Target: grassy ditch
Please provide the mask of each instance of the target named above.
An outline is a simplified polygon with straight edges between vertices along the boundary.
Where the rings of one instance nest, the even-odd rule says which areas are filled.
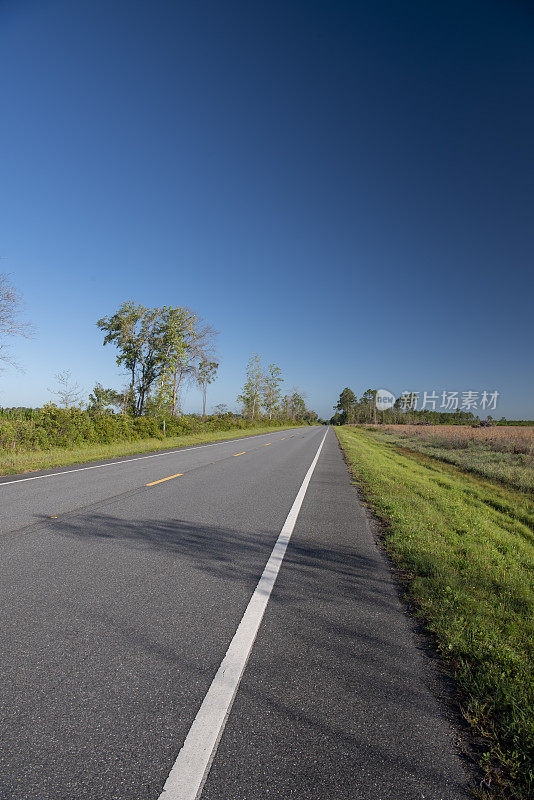
[[[529,495],[465,472],[456,467],[382,441],[371,431],[336,428],[336,433],[345,452],[351,471],[366,500],[384,523],[384,544],[406,578],[406,589],[420,617],[435,636],[440,653],[446,659],[457,681],[461,709],[481,748],[481,764],[486,776],[487,797],[525,799],[534,796],[534,503]]]
[[[0,475],[5,475],[65,466],[97,460],[118,458],[125,456],[192,445],[286,430],[301,426],[285,425],[281,426],[270,426],[228,430],[210,431],[163,438],[147,438],[134,441],[125,441],[108,444],[89,444],[66,448],[58,447],[49,449],[14,453],[0,452]]]
[[[378,438],[456,465],[464,469],[501,482],[523,491],[534,492],[534,427],[521,427],[503,426],[476,429],[469,426],[446,426],[384,425],[379,428]]]

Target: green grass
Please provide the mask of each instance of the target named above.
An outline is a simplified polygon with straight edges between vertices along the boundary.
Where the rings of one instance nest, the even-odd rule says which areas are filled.
[[[380,440],[400,445],[405,448],[426,454],[430,456],[491,479],[502,482],[520,490],[534,492],[534,464],[532,456],[524,453],[496,451],[482,442],[474,442],[464,449],[452,448],[437,441],[431,441],[420,438],[380,432],[376,437]]]
[[[164,438],[151,438],[134,441],[126,441],[107,444],[84,445],[71,448],[55,448],[44,451],[33,451],[8,454],[0,452],[0,475],[5,475],[64,466],[96,460],[119,458],[124,456],[217,441],[285,430],[302,426],[283,425],[285,426],[268,426],[245,429],[224,430]]]
[[[482,749],[481,764],[491,788],[488,796],[526,800],[534,794],[534,534],[534,503],[528,494],[516,491],[428,457],[406,451],[379,440],[373,432],[335,428],[355,479],[367,501],[384,523],[384,544],[406,578],[406,591],[429,630],[434,634],[438,649],[452,669],[459,691],[460,706]]]

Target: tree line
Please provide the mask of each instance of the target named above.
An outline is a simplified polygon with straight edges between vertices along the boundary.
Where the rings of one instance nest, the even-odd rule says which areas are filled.
[[[284,381],[280,367],[272,362],[265,368],[262,363],[262,357],[254,352],[247,363],[245,383],[237,399],[241,406],[243,417],[254,420],[264,417],[269,420],[277,419],[295,421],[317,422],[318,416],[316,412],[306,408],[305,395],[298,387],[293,387],[290,393],[282,394],[282,385]]]
[[[127,389],[121,393],[96,385],[90,398],[90,408],[101,409],[110,405],[136,416],[147,414],[172,417],[179,416],[181,393],[189,382],[195,381],[202,391],[202,420],[206,419],[207,388],[216,379],[219,363],[215,350],[216,331],[189,308],[167,306],[159,308],[147,308],[129,301],[121,306],[116,313],[98,320],[97,325],[105,333],[103,345],[112,344],[117,348],[116,362],[127,369],[130,379]],[[251,421],[264,420],[280,420],[314,422],[319,418],[316,413],[306,408],[305,394],[295,386],[290,393],[282,394],[283,377],[281,368],[273,362],[264,368],[260,354],[253,353],[248,361],[244,386],[237,398],[243,417]],[[232,413],[221,403],[216,409],[217,416]]]
[[[384,410],[377,409],[376,400],[378,389],[367,389],[359,399],[350,388],[346,387],[340,393],[338,401],[334,407],[334,413],[329,422],[334,425],[355,424],[473,424],[479,420],[471,411],[459,409],[453,412],[439,411],[433,411],[429,409],[418,410],[411,408],[408,402],[404,408],[401,398],[397,398],[392,408]],[[504,416],[500,422],[506,423]]]

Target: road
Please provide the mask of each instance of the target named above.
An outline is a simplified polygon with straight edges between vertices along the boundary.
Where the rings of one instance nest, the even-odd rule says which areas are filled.
[[[466,778],[447,716],[433,691],[435,677],[400,603],[390,571],[377,548],[366,515],[351,484],[333,430],[313,427],[121,460],[1,479],[0,565],[1,699],[0,800],[194,800],[257,800],[264,798],[310,800],[462,800]]]

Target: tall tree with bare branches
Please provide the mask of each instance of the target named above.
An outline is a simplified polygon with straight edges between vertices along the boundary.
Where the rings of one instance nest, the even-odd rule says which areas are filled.
[[[187,324],[181,344],[173,364],[172,387],[172,398],[171,413],[176,416],[179,412],[180,397],[185,385],[195,378],[198,366],[203,361],[210,361],[215,355],[215,336],[219,334],[214,328],[189,309],[184,309],[187,313]]]
[[[244,415],[253,420],[260,411],[261,396],[262,388],[264,385],[265,376],[262,364],[261,356],[254,352],[250,357],[247,366],[247,375],[245,383],[241,392],[237,399],[241,403]]]
[[[20,295],[10,282],[9,277],[6,273],[0,273],[0,361],[16,367],[18,366],[14,360],[10,356],[6,339],[19,335],[28,338],[32,335],[33,330],[31,324],[21,319],[20,315],[23,309],[22,299]]]
[[[68,409],[81,402],[83,395],[82,391],[79,385],[73,379],[70,370],[64,370],[54,376],[58,386],[54,389],[47,390],[53,395],[58,398],[59,404],[66,409]]]
[[[197,381],[202,390],[203,396],[203,404],[202,421],[204,421],[206,416],[206,402],[207,388],[208,384],[212,383],[215,379],[219,364],[215,361],[210,361],[206,358],[203,358],[197,367],[196,374]]]

